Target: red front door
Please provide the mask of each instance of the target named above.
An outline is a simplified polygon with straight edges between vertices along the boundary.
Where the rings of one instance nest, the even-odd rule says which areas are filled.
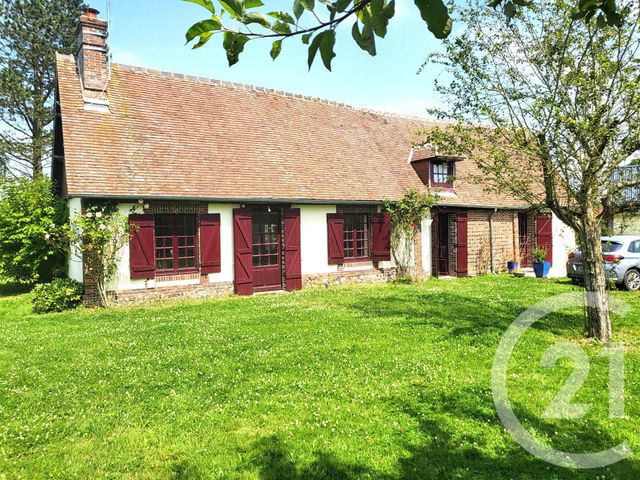
[[[278,212],[258,211],[254,211],[252,217],[253,257],[253,281],[254,291],[261,291],[278,290],[282,289],[281,252],[281,239],[280,216]]]

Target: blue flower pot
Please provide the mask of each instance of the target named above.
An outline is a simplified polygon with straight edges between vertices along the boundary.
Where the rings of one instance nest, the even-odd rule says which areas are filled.
[[[533,262],[533,267],[535,274],[537,278],[547,278],[551,267],[551,262],[537,263]]]

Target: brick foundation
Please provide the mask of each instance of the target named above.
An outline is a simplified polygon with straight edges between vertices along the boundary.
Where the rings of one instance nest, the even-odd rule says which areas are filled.
[[[215,283],[205,283],[201,281],[201,284],[192,285],[170,286],[158,286],[154,288],[149,288],[123,291],[115,293],[113,299],[115,305],[129,305],[146,303],[151,301],[175,299],[200,298],[217,297],[229,295],[233,292],[233,282]]]
[[[349,284],[380,283],[391,281],[396,277],[396,269],[392,268],[384,269],[373,268],[365,270],[345,270],[334,273],[317,274],[309,275],[303,275],[303,288],[314,286],[328,286]]]

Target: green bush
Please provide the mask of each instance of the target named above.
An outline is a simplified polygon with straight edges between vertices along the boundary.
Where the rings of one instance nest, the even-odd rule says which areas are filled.
[[[59,274],[65,258],[49,240],[52,230],[67,223],[65,203],[55,195],[52,182],[43,176],[34,180],[22,179],[0,183],[0,274],[26,284],[49,281]]]
[[[83,286],[78,282],[68,279],[56,279],[50,283],[37,285],[33,290],[32,295],[33,312],[40,314],[54,312],[59,312],[75,308],[81,304],[82,300]]]

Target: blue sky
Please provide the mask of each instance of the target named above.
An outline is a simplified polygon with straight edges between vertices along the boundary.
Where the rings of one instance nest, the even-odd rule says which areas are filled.
[[[425,108],[438,104],[438,100],[433,90],[434,80],[441,70],[432,66],[418,76],[417,71],[428,54],[440,48],[440,43],[431,35],[411,0],[396,0],[396,15],[391,21],[386,39],[377,39],[377,57],[371,57],[355,45],[350,34],[352,21],[339,28],[335,57],[332,64],[333,72],[327,72],[318,57],[309,73],[306,62],[306,48],[298,38],[286,39],[280,56],[274,63],[269,56],[270,41],[258,40],[249,43],[236,66],[228,67],[220,39],[213,38],[208,45],[195,51],[184,45],[184,33],[194,22],[206,18],[207,11],[200,6],[179,0],[112,0],[112,22],[110,30],[111,51],[115,62],[251,84],[335,100],[358,106],[411,115],[426,115]],[[265,0],[263,11],[280,10],[290,11],[292,0]],[[101,17],[106,19],[106,0],[90,0],[86,2],[101,11]]]

